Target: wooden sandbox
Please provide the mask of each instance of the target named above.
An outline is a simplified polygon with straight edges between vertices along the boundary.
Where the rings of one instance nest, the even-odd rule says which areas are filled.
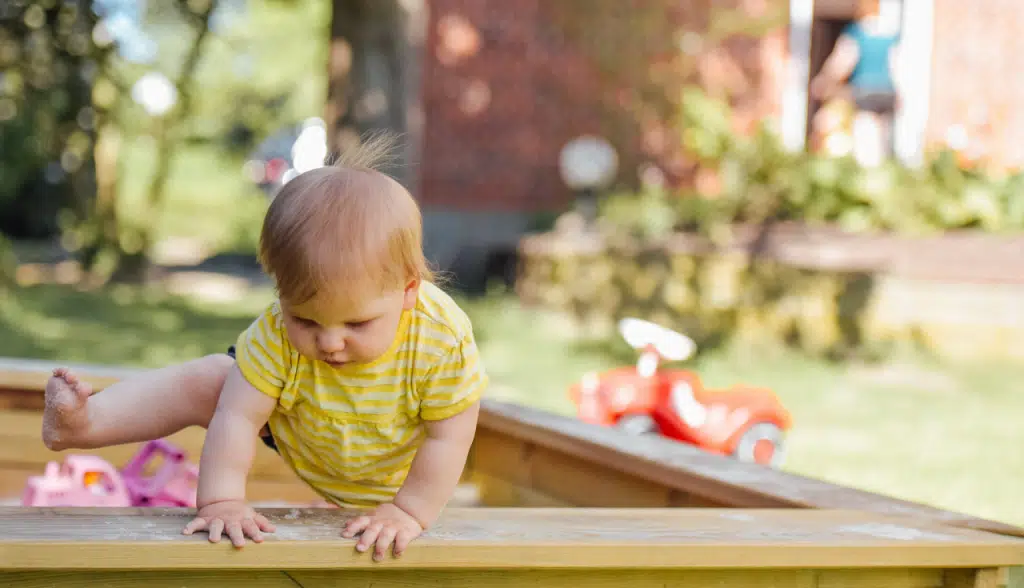
[[[353,513],[334,509],[288,508],[262,509],[279,527],[265,543],[236,550],[226,542],[211,546],[202,535],[188,538],[179,533],[190,513],[182,509],[0,508],[0,586],[295,587],[539,586],[610,587],[624,586],[961,587],[1023,586],[1012,568],[1024,565],[1024,529],[712,456],[665,439],[633,437],[520,406],[487,401],[482,409],[477,436],[459,495],[437,525],[416,541],[402,558],[375,563],[338,534],[343,519]],[[46,461],[60,458],[40,442],[42,388],[52,364],[2,359],[0,369],[0,492],[16,497],[28,476],[41,472]],[[316,499],[269,450],[258,452],[249,487],[251,501],[305,504]],[[81,366],[78,372],[99,389],[131,372],[121,368]],[[172,437],[197,460],[204,432],[195,428]],[[121,464],[137,447],[125,446],[91,452]]]

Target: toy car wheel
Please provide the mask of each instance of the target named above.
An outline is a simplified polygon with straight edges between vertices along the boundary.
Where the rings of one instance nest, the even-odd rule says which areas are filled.
[[[624,415],[617,423],[617,428],[631,435],[657,434],[660,430],[654,419],[647,415]]]
[[[784,460],[784,435],[780,428],[770,423],[757,423],[744,432],[736,446],[733,456],[740,461],[759,464],[771,467],[780,467]]]

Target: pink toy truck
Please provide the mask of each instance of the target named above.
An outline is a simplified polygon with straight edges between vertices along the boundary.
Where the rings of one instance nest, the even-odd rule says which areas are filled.
[[[121,473],[131,498],[133,506],[146,507],[195,507],[198,476],[198,467],[188,462],[184,451],[165,440],[154,440],[146,443],[134,457],[122,468]],[[148,476],[144,475],[147,465],[151,460],[163,457],[163,462],[154,474]]]
[[[43,476],[34,476],[29,479],[22,495],[22,505],[34,507],[96,506],[119,507],[132,506],[132,501],[122,476],[112,464],[99,457],[86,455],[68,455],[60,466],[55,462],[48,462]]]

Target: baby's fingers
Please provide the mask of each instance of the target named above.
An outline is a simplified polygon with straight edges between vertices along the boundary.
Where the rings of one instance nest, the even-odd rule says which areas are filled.
[[[378,522],[367,527],[363,532],[356,546],[357,551],[364,552],[372,546],[376,541],[384,526],[383,524]]]
[[[242,524],[238,522],[232,522],[226,525],[226,532],[232,543],[236,547],[242,547],[245,543],[245,538],[242,527]]]
[[[224,521],[220,518],[215,518],[210,521],[208,529],[209,541],[215,543],[220,541],[225,525]]]
[[[414,538],[417,536],[417,533],[407,529],[402,529],[397,534],[395,540],[394,553],[395,557],[400,557]]]
[[[395,528],[391,526],[386,526],[380,533],[377,538],[375,546],[375,551],[373,557],[377,561],[383,560],[389,547],[396,536],[397,532]]]
[[[263,541],[263,537],[261,531],[257,522],[251,519],[246,519],[242,521],[241,527],[244,534],[251,538],[254,542],[258,543]]]
[[[185,526],[182,532],[185,535],[192,535],[194,532],[203,530],[207,528],[209,523],[205,518],[200,517],[196,517]]]
[[[367,516],[360,516],[349,521],[346,526],[342,534],[346,538],[351,538],[353,537],[367,528],[371,519]]]
[[[254,520],[259,529],[260,530],[267,533],[272,533],[276,530],[276,526],[272,523],[263,515],[258,513],[254,516]]]

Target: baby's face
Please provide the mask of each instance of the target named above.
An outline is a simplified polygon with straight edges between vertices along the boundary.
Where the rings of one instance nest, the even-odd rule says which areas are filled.
[[[387,351],[395,338],[403,310],[411,309],[415,306],[418,292],[418,281],[412,281],[404,288],[382,294],[356,304],[338,305],[316,298],[300,305],[291,305],[285,300],[281,301],[287,335],[298,351],[307,358],[324,362],[334,367],[369,362],[379,357]]]

